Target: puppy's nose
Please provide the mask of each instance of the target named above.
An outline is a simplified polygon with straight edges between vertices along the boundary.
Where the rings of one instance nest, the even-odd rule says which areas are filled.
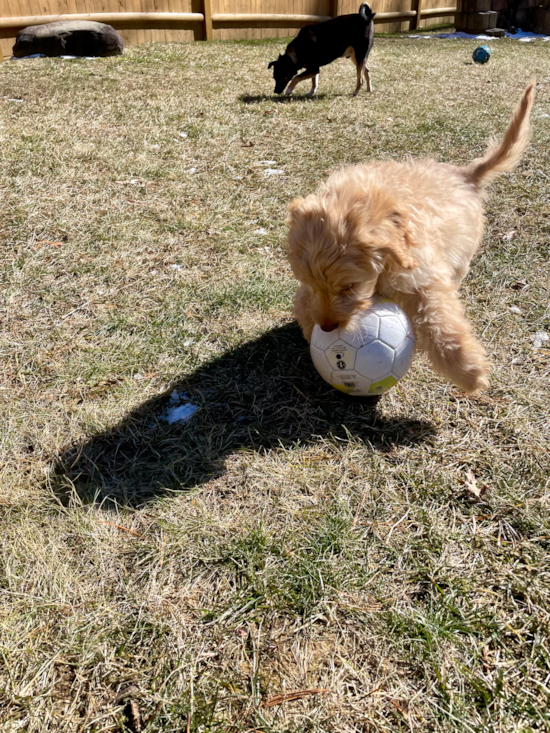
[[[323,323],[321,326],[321,330],[325,332],[330,332],[338,328],[338,323]]]

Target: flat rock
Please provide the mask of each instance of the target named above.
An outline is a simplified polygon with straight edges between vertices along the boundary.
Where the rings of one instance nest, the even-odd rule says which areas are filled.
[[[19,58],[36,54],[41,54],[52,57],[65,55],[80,56],[109,56],[121,54],[124,49],[124,41],[112,26],[97,22],[77,20],[73,21],[61,21],[27,27],[18,33],[13,49],[13,55]]]
[[[504,29],[497,28],[493,28],[485,31],[484,32],[485,35],[498,38],[505,37],[506,33]]]

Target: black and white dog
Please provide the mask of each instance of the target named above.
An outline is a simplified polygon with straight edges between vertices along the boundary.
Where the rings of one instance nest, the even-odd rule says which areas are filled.
[[[368,93],[372,91],[367,59],[372,47],[374,38],[373,19],[375,15],[367,3],[362,3],[358,13],[339,16],[321,23],[304,26],[296,37],[287,47],[284,55],[279,55],[278,59],[269,64],[268,69],[274,67],[275,93],[290,95],[299,82],[312,78],[312,87],[309,95],[314,95],[317,89],[320,67],[328,64],[341,57],[351,58],[357,67],[357,84],[353,97],[358,94],[363,83],[363,74],[366,80]],[[305,71],[298,73],[304,67]]]

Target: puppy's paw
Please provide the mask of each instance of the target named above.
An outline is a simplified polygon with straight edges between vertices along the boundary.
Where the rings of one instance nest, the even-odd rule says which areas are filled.
[[[458,387],[468,394],[472,394],[484,391],[489,387],[490,364],[484,355],[480,355],[475,364],[470,363],[461,373],[455,381]]]
[[[470,394],[475,394],[487,390],[489,386],[488,372],[483,374],[475,375],[467,375],[467,379],[460,386],[465,393]]]

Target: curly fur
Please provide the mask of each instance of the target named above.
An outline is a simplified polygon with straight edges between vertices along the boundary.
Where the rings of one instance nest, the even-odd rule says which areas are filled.
[[[469,394],[488,387],[489,364],[484,348],[474,335],[458,295],[460,285],[481,242],[484,226],[483,187],[499,173],[514,168],[528,144],[530,134],[529,117],[534,97],[534,82],[526,89],[500,145],[490,147],[482,158],[463,168],[428,160],[396,162],[373,162],[338,168],[316,193],[290,203],[289,260],[294,274],[301,284],[296,294],[294,312],[308,341],[315,323],[328,331],[348,323],[355,313],[369,307],[375,294],[386,296],[398,303],[411,319],[419,347],[426,352],[435,370]]]

